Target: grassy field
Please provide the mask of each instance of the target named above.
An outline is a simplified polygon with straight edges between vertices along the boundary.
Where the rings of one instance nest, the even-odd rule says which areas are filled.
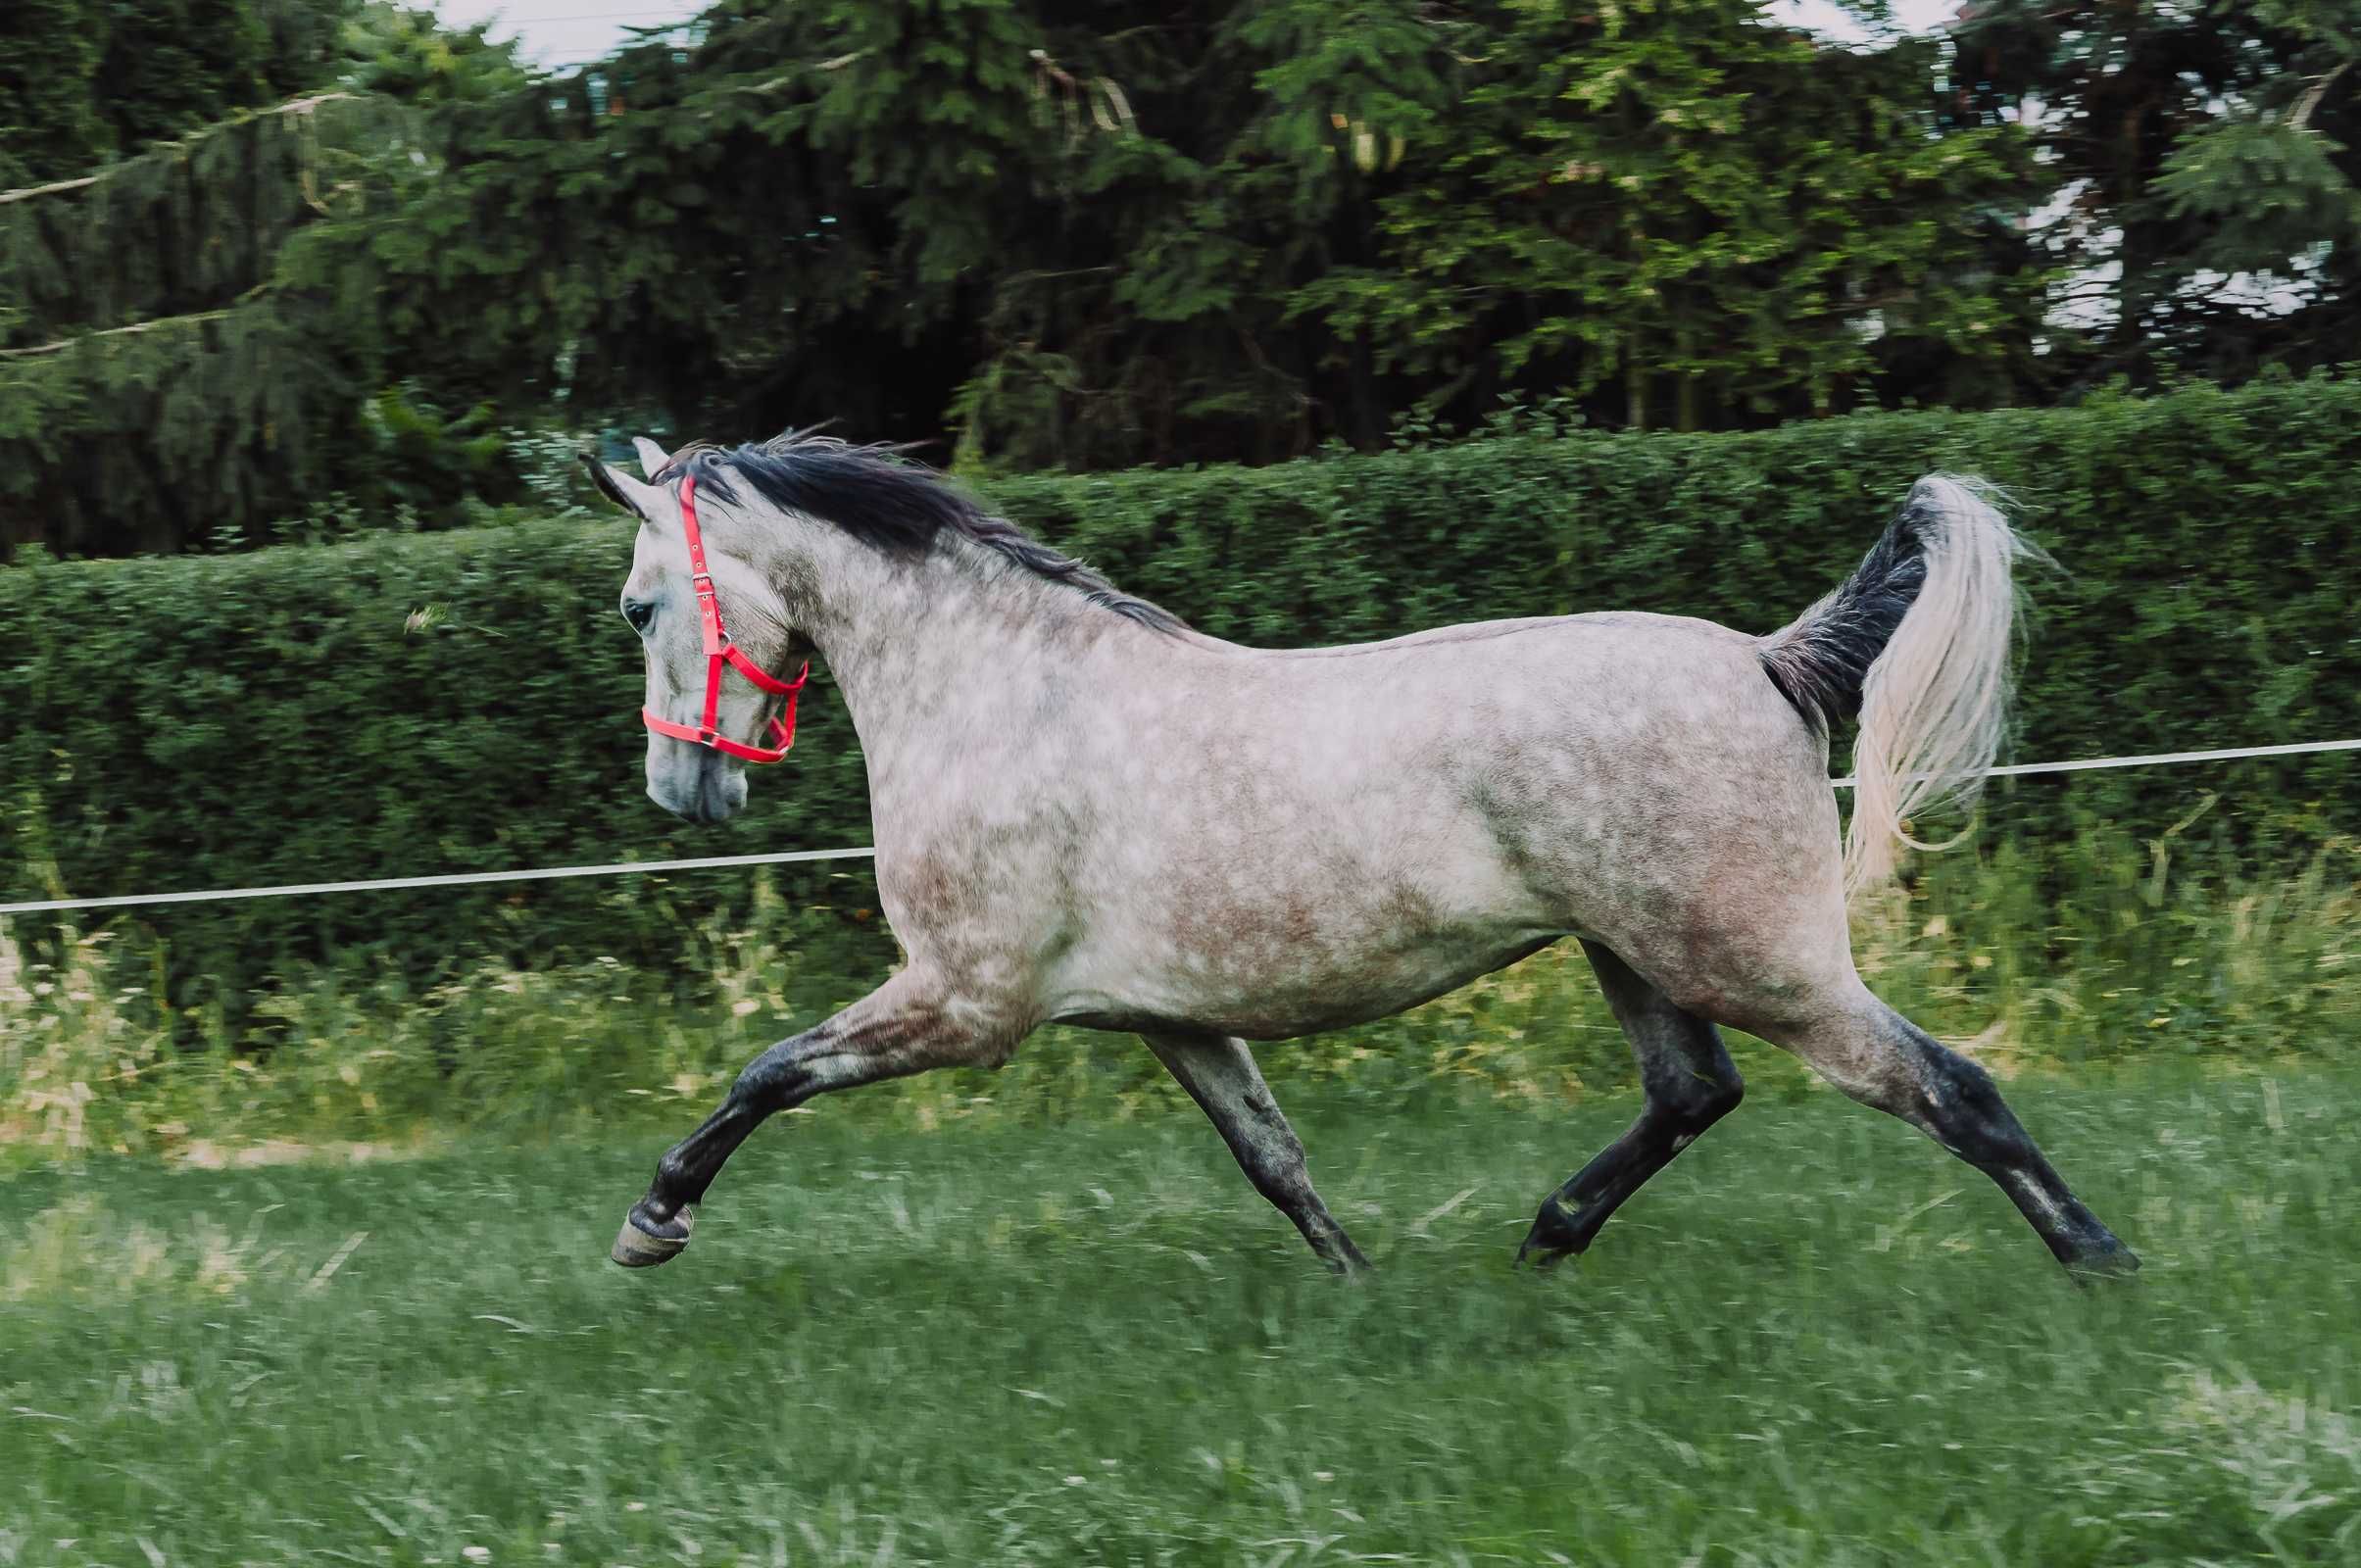
[[[2020,1079],[2013,1098],[2069,1176],[2148,1260],[2133,1286],[2074,1290],[1994,1190],[1910,1132],[1820,1091],[1758,1050],[1743,1059],[1759,1092],[1628,1207],[1582,1265],[1537,1278],[1507,1264],[1538,1197],[1618,1129],[1630,1106],[1601,1095],[1567,1112],[1435,1092],[1389,1115],[1296,1085],[1316,1177],[1383,1272],[1363,1285],[1324,1278],[1187,1107],[1159,1098],[1128,1121],[1053,1126],[989,1115],[933,1132],[826,1104],[766,1129],[724,1177],[683,1260],[648,1275],[615,1270],[604,1250],[663,1141],[648,1123],[601,1141],[482,1137],[420,1158],[202,1171],[121,1157],[0,1174],[0,1563],[1304,1563],[1966,1564],[2331,1563],[2361,1559],[2361,1245],[2352,1193],[2361,1153],[2352,1072],[2142,1073],[2100,1087]]]

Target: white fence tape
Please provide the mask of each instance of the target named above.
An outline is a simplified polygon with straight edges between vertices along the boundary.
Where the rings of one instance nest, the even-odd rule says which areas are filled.
[[[873,847],[850,848],[421,876],[0,904],[0,915],[200,903],[372,891],[508,883],[874,858]],[[2354,751],[2361,750],[2361,739],[2131,756],[2002,766],[1990,769],[1987,776],[2015,776]],[[1848,777],[1831,781],[1836,788],[1850,788],[1855,781]]]
[[[28,902],[0,905],[0,915],[158,905],[185,904],[367,891],[538,881],[585,877],[872,858],[873,848],[856,848],[538,868],[506,871],[441,874],[385,879],[262,886],[233,889]]]
[[[2196,762],[2361,750],[2361,739],[2159,754],[2149,754],[1992,767],[1985,772],[1987,777],[2017,776]],[[1856,779],[1845,777],[1832,781],[1836,788],[1852,788]]]

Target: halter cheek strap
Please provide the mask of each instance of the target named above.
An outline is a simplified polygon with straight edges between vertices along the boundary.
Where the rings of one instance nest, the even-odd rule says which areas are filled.
[[[683,476],[679,498],[708,667],[701,722],[696,727],[671,721],[645,708],[642,720],[652,732],[706,747],[754,763],[779,762],[792,747],[798,695],[808,679],[809,662],[792,681],[780,681],[762,669],[730,640],[718,609],[713,581],[709,570],[694,502],[695,477]],[[717,726],[723,666],[731,666],[761,691],[787,699],[781,714],[767,721],[766,734],[777,744],[767,747],[738,742],[718,734]]]

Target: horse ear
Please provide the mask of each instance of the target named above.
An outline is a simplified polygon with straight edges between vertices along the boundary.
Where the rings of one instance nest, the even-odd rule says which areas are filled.
[[[634,438],[633,444],[637,453],[647,480],[654,481],[661,470],[670,464],[672,457],[650,439],[643,436]]]
[[[659,514],[652,502],[662,494],[617,468],[600,462],[594,455],[584,453],[581,458],[600,491],[615,504],[643,520],[652,520]]]

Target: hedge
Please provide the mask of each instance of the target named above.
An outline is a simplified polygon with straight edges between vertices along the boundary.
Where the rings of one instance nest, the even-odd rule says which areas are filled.
[[[1938,467],[1980,473],[2013,489],[2025,523],[2066,569],[2037,576],[2018,756],[2059,758],[2361,735],[2361,382],[2321,379],[2042,411],[1861,416],[1737,435],[1519,435],[1271,466],[1024,477],[986,486],[1008,515],[1218,636],[1278,646],[1382,637],[1464,619],[1631,607],[1691,613],[1760,631],[1779,625],[1851,568],[1912,478]],[[752,810],[723,831],[681,830],[641,796],[640,656],[614,608],[631,538],[619,517],[197,558],[21,564],[1,570],[0,896],[22,899],[868,843],[863,768],[848,720],[816,668],[793,759],[757,776]],[[468,956],[662,957],[689,922],[745,894],[743,873],[707,873],[662,882],[559,883],[142,911],[112,923],[161,936],[181,1003],[235,997],[275,966],[328,956],[374,955],[416,976]],[[2350,758],[2277,768],[2283,802],[2266,830],[2327,829],[2358,798]],[[2140,811],[2158,776],[2116,774],[2051,785],[2044,808]],[[830,884],[816,871],[790,883],[807,900]],[[2228,810],[2222,831],[2266,831]],[[866,901],[857,866],[843,902]]]

